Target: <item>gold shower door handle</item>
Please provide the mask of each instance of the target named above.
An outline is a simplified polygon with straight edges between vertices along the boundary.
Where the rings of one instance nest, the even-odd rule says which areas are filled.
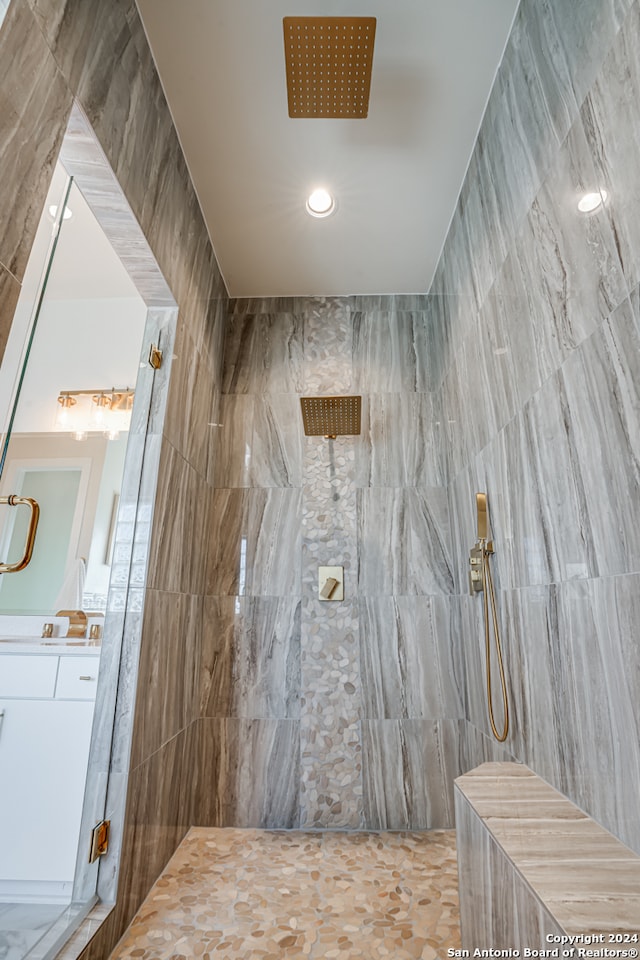
[[[7,497],[0,497],[0,505],[8,505],[12,506],[25,505],[30,508],[30,521],[28,529],[24,554],[20,560],[14,563],[0,563],[0,574],[17,572],[25,568],[29,563],[32,557],[40,512],[40,507],[36,500],[28,497],[22,497],[15,495],[10,495]]]

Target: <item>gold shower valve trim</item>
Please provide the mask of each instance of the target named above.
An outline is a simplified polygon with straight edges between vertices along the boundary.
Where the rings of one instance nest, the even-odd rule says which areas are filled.
[[[367,118],[376,25],[376,17],[327,17],[284,17],[283,21],[286,73],[289,117],[294,118]]]

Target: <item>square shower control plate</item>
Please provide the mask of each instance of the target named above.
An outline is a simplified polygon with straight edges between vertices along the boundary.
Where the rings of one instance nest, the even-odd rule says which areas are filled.
[[[318,585],[318,599],[322,601],[342,601],[344,598],[344,574],[342,566],[320,566],[318,569],[319,574]]]

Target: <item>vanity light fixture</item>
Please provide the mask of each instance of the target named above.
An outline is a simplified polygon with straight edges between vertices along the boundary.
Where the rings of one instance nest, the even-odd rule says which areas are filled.
[[[598,209],[607,199],[607,192],[603,190],[592,192],[588,192],[583,194],[577,204],[579,211],[583,213],[591,213]]]
[[[324,218],[329,216],[336,210],[336,204],[335,200],[329,192],[323,188],[317,188],[311,193],[306,202],[306,209],[309,214],[316,218]]]
[[[127,387],[71,391],[61,391],[57,399],[59,406],[55,420],[55,431],[71,432],[76,440],[85,440],[89,432],[103,433],[108,439],[117,439],[120,433],[129,429],[134,395],[134,390]]]

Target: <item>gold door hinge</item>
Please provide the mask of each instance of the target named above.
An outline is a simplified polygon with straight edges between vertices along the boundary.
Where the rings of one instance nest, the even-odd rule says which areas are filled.
[[[89,863],[93,863],[101,856],[107,853],[108,847],[110,827],[110,820],[103,820],[96,825],[91,832],[91,839],[89,857]]]
[[[148,361],[153,369],[159,369],[162,364],[163,354],[161,349],[156,345],[152,344],[150,349]]]

